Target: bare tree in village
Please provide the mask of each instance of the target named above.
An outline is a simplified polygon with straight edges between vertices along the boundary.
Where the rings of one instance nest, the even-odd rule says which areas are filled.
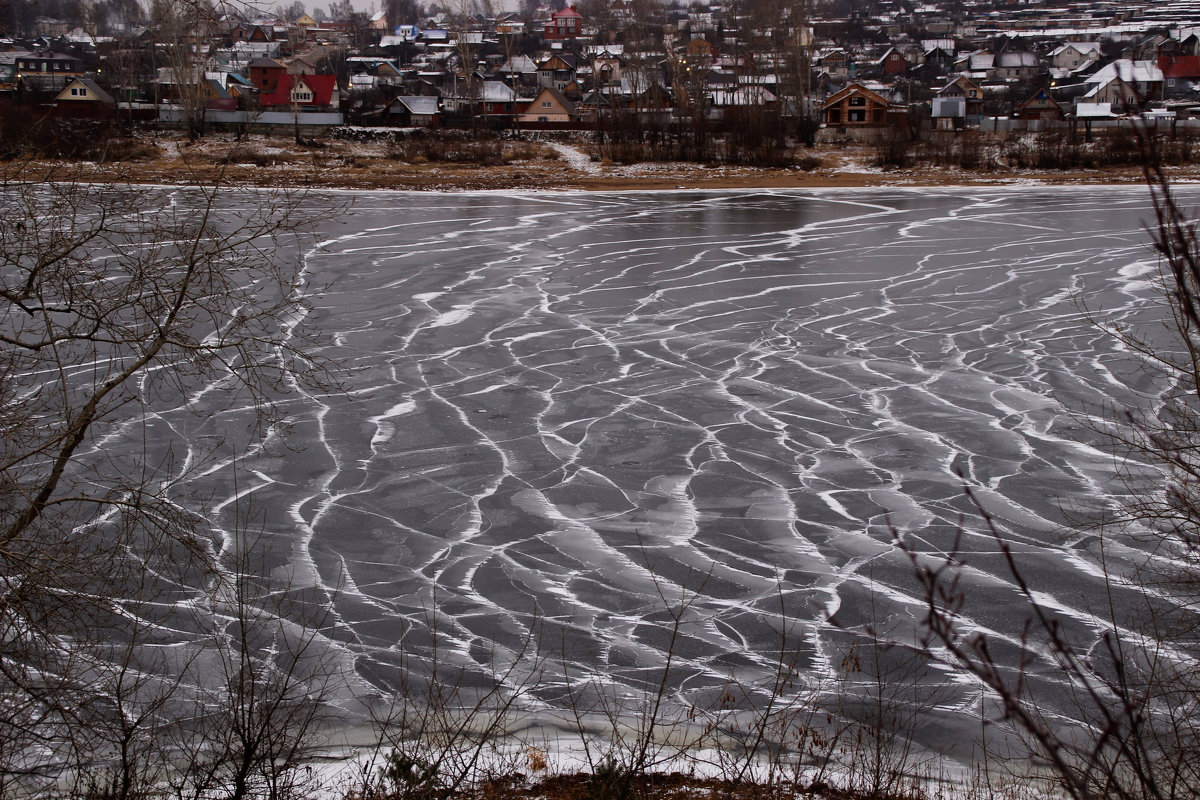
[[[170,100],[178,106],[189,139],[193,141],[204,136],[208,95],[205,88],[204,67],[208,45],[215,31],[220,12],[219,8],[203,0],[152,0],[150,7],[150,21],[159,38],[158,43],[167,66],[161,69],[159,75],[160,84],[166,87],[164,100]]]

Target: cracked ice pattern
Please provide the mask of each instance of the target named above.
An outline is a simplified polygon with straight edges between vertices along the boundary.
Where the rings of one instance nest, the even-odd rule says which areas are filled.
[[[328,226],[323,245],[304,256],[313,285],[330,285],[317,299],[316,322],[335,339],[330,353],[354,369],[348,394],[293,400],[296,452],[257,456],[238,488],[263,514],[278,557],[307,579],[341,587],[334,607],[361,676],[372,682],[393,682],[402,647],[427,645],[429,609],[436,605],[444,647],[469,664],[517,649],[538,614],[548,640],[576,674],[636,685],[661,665],[663,602],[699,592],[678,650],[677,686],[684,692],[719,684],[732,669],[769,674],[782,609],[807,647],[806,668],[816,675],[830,667],[832,642],[861,625],[901,628],[919,613],[908,563],[891,544],[890,525],[931,551],[950,547],[960,515],[971,511],[955,472],[960,472],[1015,546],[1029,575],[1067,617],[1086,625],[1103,599],[1089,535],[1064,535],[1061,507],[1112,495],[1114,469],[1087,426],[1060,410],[1126,402],[1148,388],[1135,360],[1080,315],[1073,294],[1108,318],[1135,321],[1147,312],[1153,262],[1143,225],[1149,212],[1144,189],[1020,189],[596,195],[363,195],[349,224]],[[1024,616],[992,543],[967,522],[971,623],[1005,641],[1018,638]]]

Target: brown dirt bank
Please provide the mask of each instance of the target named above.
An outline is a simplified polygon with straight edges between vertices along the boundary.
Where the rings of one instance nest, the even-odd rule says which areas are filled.
[[[928,187],[958,185],[994,185],[1139,184],[1143,180],[1140,168],[1125,166],[1070,171],[995,169],[972,171],[922,166],[909,169],[882,170],[872,165],[872,153],[863,147],[825,146],[809,151],[820,163],[812,170],[670,163],[619,165],[590,161],[583,146],[539,143],[504,144],[502,155],[492,151],[489,166],[457,160],[430,160],[383,143],[328,140],[307,148],[289,140],[211,136],[194,145],[177,138],[160,136],[115,150],[133,154],[124,160],[67,162],[29,159],[0,169],[9,176],[62,176],[88,181],[180,185],[189,184],[370,190],[461,191],[488,190],[568,190],[613,191],[685,189],[786,189],[791,188]],[[1180,181],[1200,181],[1200,164],[1169,169],[1169,176]]]

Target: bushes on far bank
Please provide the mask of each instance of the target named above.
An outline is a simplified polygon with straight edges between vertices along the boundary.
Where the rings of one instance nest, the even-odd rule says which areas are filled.
[[[723,119],[716,121],[705,118],[659,122],[637,114],[619,115],[606,119],[595,135],[592,151],[596,159],[625,164],[644,162],[687,162],[777,168],[815,169],[821,162],[798,147],[796,125],[775,115],[736,109],[728,111]]]
[[[1117,127],[1095,131],[1089,136],[1082,130],[1058,129],[1034,133],[995,134],[972,130],[953,132],[931,132],[918,140],[892,135],[881,136],[874,144],[874,164],[885,169],[903,169],[923,167],[954,168],[971,171],[1003,169],[1058,170],[1083,170],[1107,167],[1136,167],[1142,164],[1143,155],[1139,148],[1137,134],[1129,128]],[[1163,165],[1193,164],[1200,160],[1200,136],[1189,131],[1175,135],[1161,134],[1154,140]]]
[[[394,160],[416,163],[435,163],[468,164],[482,166],[498,166],[520,161],[558,159],[558,153],[542,143],[501,138],[492,132],[475,135],[468,131],[441,129],[437,131],[422,129],[397,136],[389,146],[388,157]]]
[[[26,107],[13,106],[0,113],[0,160],[9,161],[24,158],[37,158],[110,162],[134,161],[149,158],[157,154],[157,148],[153,145],[122,133],[111,119],[70,119],[53,117],[38,113]]]

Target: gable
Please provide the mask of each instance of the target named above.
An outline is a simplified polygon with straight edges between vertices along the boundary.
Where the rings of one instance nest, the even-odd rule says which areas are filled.
[[[264,106],[290,105],[294,102],[299,104],[325,106],[333,104],[333,93],[336,89],[336,75],[308,75],[294,76],[286,74],[279,77],[274,93],[262,95],[260,102]]]
[[[890,104],[884,97],[858,84],[851,84],[826,100],[823,104],[825,108],[841,102],[853,96],[860,96],[876,104],[886,107]]]
[[[1022,106],[1024,108],[1043,108],[1056,107],[1057,105],[1052,99],[1045,89],[1040,89],[1029,98],[1025,102]]]
[[[557,114],[563,114],[567,113],[566,107],[549,91],[543,89],[534,100],[530,108],[530,113]]]
[[[92,81],[87,79],[75,79],[68,84],[55,98],[54,102],[67,102],[74,101],[108,103],[113,103],[113,98],[105,91]]]
[[[562,57],[555,55],[540,64],[538,70],[574,70],[573,66],[567,63]]]
[[[959,76],[937,92],[937,95],[943,97],[969,97],[972,99],[982,99],[983,93],[978,85],[963,76]]]

